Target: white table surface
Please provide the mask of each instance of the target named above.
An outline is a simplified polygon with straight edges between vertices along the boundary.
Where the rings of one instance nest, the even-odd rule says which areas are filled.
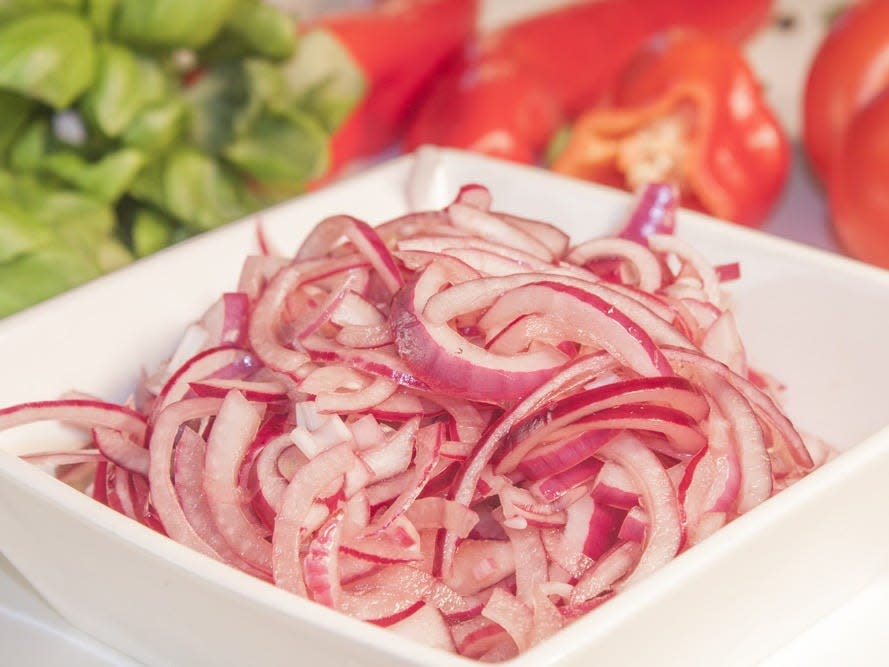
[[[4,559],[0,556],[0,666],[38,665],[45,667],[129,667],[135,663],[75,629],[50,609]],[[888,571],[868,587],[764,662],[765,667],[777,667],[854,665],[861,667],[885,665],[889,657],[889,575]],[[824,29],[824,14],[838,3],[834,0],[778,0],[778,10],[794,17],[795,23],[791,30],[766,29],[750,46],[749,53],[752,62],[762,76],[769,96],[787,129],[795,138],[799,132],[799,101],[807,65]],[[790,181],[781,201],[765,227],[767,231],[828,250],[835,249],[822,196],[810,179],[798,148]],[[544,5],[563,4],[567,0],[486,0],[481,20],[484,26],[496,25]],[[838,566],[854,567],[854,562]]]

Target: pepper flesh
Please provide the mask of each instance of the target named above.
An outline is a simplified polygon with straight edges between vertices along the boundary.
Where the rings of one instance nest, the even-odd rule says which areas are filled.
[[[677,33],[649,44],[625,70],[615,88],[613,107],[589,110],[575,123],[568,143],[552,164],[554,171],[636,190],[646,182],[666,180],[678,185],[683,203],[728,220],[751,226],[761,223],[781,193],[789,168],[789,145],[781,126],[763,98],[759,84],[737,47],[726,41],[702,35]]]
[[[856,114],[889,87],[889,3],[885,0],[861,0],[848,8],[836,21],[819,47],[808,72],[804,94],[802,138],[811,169],[826,188],[830,184],[832,165],[840,160],[846,129]]]
[[[474,31],[479,0],[383,0],[373,3],[370,9],[336,13],[323,17],[308,27],[328,31],[341,43],[361,69],[367,82],[367,94],[336,131],[332,140],[332,172],[354,159],[375,154],[394,143],[425,88],[449,60],[456,55]]]
[[[889,86],[884,91],[856,113],[849,122],[834,160],[828,191],[832,225],[841,246],[847,253],[861,260],[889,269],[889,189],[886,184],[889,171]]]
[[[525,163],[538,159],[548,139],[566,118],[572,118],[600,98],[635,52],[649,37],[673,26],[690,27],[740,41],[751,34],[770,15],[771,0],[725,0],[715,3],[702,0],[594,0],[567,5],[520,21],[478,39],[432,90],[413,120],[406,136],[406,149],[429,143],[469,149]]]

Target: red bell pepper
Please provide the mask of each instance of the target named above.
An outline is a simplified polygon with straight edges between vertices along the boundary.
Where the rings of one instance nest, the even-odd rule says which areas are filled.
[[[377,0],[369,9],[331,14],[323,17],[308,26],[308,30],[325,30],[336,37],[365,75],[366,95],[334,134],[332,145],[332,172],[355,158],[376,154],[396,141],[419,97],[447,61],[455,56],[474,32],[476,20],[478,0]]]
[[[691,27],[734,39],[746,37],[768,17],[771,0],[669,0],[590,0],[549,11],[517,22],[480,39],[427,97],[408,131],[406,146],[410,150],[426,142],[475,150],[518,161],[531,162],[539,156],[547,140],[565,118],[571,118],[598,99],[636,51],[651,36],[673,26]]]
[[[856,258],[889,269],[889,157],[889,86],[855,114],[848,124],[832,170],[828,193],[833,227],[843,249]]]
[[[551,165],[554,171],[632,189],[650,181],[667,181],[677,184],[684,204],[742,224],[753,225],[761,223],[782,190],[789,169],[789,144],[780,124],[764,100],[759,83],[738,48],[729,41],[693,33],[680,33],[656,40],[641,52],[622,74],[614,90],[615,106],[593,109],[578,118],[566,146]]]
[[[834,23],[818,50],[810,67],[805,90],[803,140],[811,166],[827,191],[832,224],[837,240],[844,251],[858,259],[889,268],[889,121],[889,0],[861,0],[848,8]]]
[[[862,0],[854,4],[837,19],[819,48],[808,72],[804,98],[803,141],[812,169],[824,185],[829,185],[831,166],[839,156],[846,128],[856,113],[889,87],[889,0]]]

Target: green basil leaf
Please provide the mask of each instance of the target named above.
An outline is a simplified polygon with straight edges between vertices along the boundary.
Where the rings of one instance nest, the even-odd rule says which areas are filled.
[[[43,224],[54,229],[56,234],[67,243],[78,247],[89,255],[91,250],[101,239],[109,237],[113,232],[115,224],[115,214],[110,206],[88,195],[72,190],[40,188],[32,192],[27,202],[28,211]]]
[[[149,153],[155,154],[165,150],[182,134],[186,113],[185,103],[179,99],[173,99],[165,102],[157,103],[142,110],[135,118],[123,134],[122,139],[125,144]]]
[[[24,210],[30,212],[34,200],[39,202],[45,193],[45,188],[39,185],[33,175],[29,174],[14,173],[4,170],[0,170],[0,200],[13,202]]]
[[[128,48],[105,42],[98,47],[98,71],[95,82],[84,98],[82,105],[86,116],[108,137],[118,137],[146,104],[163,98],[167,93],[166,79],[159,66],[152,61],[139,58]]]
[[[240,181],[219,162],[196,151],[180,150],[170,156],[164,176],[164,185],[168,209],[190,229],[206,230],[234,220],[246,214],[248,210],[243,204],[244,194]]]
[[[334,131],[361,101],[366,96],[367,82],[361,69],[339,40],[326,31],[316,29],[308,32],[300,40],[296,53],[283,67],[283,74],[292,95],[296,97],[301,108],[316,116],[328,131]]]
[[[92,82],[95,68],[95,57],[92,34],[89,24],[80,16],[64,12],[44,12],[17,18],[0,27],[0,88],[16,91],[28,97],[40,100],[58,109],[68,106],[89,88]]]
[[[100,275],[100,270],[96,263],[75,250],[62,243],[56,243],[0,264],[0,317],[6,316],[88,281]]]
[[[138,77],[139,70],[136,57],[129,49],[110,43],[103,43],[98,46],[97,51],[98,68],[94,84],[83,99],[82,106],[85,114],[106,136],[115,137],[130,123],[142,104],[141,89],[141,82]]]
[[[133,249],[137,256],[143,257],[163,249],[172,243],[175,225],[169,218],[152,209],[142,208],[136,212],[133,218],[131,230],[131,238]]]
[[[244,70],[240,65],[227,64],[214,67],[207,71],[184,93],[189,109],[189,138],[201,151],[212,154],[217,154],[232,140],[235,122],[248,98]]]
[[[86,194],[73,190],[48,187],[37,182],[35,178],[28,176],[15,176],[6,172],[0,172],[0,199],[23,214],[27,220],[33,221],[38,227],[51,233],[53,239],[58,239],[89,257],[95,255],[95,248],[113,233],[115,226],[115,214],[110,206]],[[35,232],[40,234],[42,239],[43,232]]]
[[[122,267],[132,262],[134,258],[131,252],[119,241],[110,237],[103,238],[95,249],[95,259],[100,271],[107,273]]]
[[[199,48],[207,44],[215,37],[231,15],[234,8],[235,0],[120,0],[115,33],[122,41],[141,46],[171,48]]]
[[[237,139],[224,150],[225,158],[262,183],[285,188],[285,192],[300,192],[307,181],[323,174],[329,165],[328,135],[313,117],[293,111],[287,115],[264,113],[256,120],[246,135]]]
[[[109,36],[113,27],[113,21],[119,0],[86,0],[86,14],[91,24],[99,35],[107,37]]]
[[[21,255],[25,254],[51,242],[54,238],[53,231],[30,215],[14,202],[0,199],[0,262],[4,262]]]
[[[255,59],[248,59],[242,63],[243,83],[245,90],[245,101],[237,111],[232,121],[232,133],[233,137],[239,137],[249,132],[250,128],[266,110],[282,113],[286,112],[292,103],[281,68],[271,63]]]
[[[220,162],[207,155],[190,148],[179,148],[148,167],[133,183],[130,194],[138,200],[151,204],[178,220],[189,230],[202,231],[213,228],[246,215],[255,206],[242,182]]]
[[[281,11],[258,0],[237,0],[232,14],[226,26],[226,32],[244,44],[249,51],[272,59],[283,59],[292,56],[296,46],[296,25],[294,20]]]
[[[105,202],[113,202],[120,198],[134,180],[141,169],[145,166],[146,160],[142,152],[132,148],[124,148],[106,155],[94,163],[89,163],[77,153],[70,151],[59,151],[48,154],[42,167],[61,180]]]
[[[48,119],[44,117],[39,117],[29,122],[9,148],[8,157],[8,163],[14,170],[27,172],[36,170],[42,165],[48,150],[50,139],[50,124]]]
[[[66,9],[77,12],[81,10],[83,0],[0,0],[0,22],[4,22],[12,18],[41,11],[56,9]]]
[[[26,125],[34,106],[32,101],[17,94],[6,91],[0,91],[0,163],[4,162],[4,157],[7,150],[19,133]]]

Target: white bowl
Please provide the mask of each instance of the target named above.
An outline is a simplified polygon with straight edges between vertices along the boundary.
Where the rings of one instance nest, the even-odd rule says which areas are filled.
[[[743,278],[731,287],[739,323],[753,363],[787,383],[787,409],[799,426],[848,451],[547,641],[509,663],[518,666],[661,664],[751,664],[769,653],[867,584],[889,557],[889,532],[883,524],[889,505],[884,483],[889,467],[889,413],[884,381],[889,375],[889,273],[685,211],[677,231],[716,262],[740,260]],[[403,639],[292,595],[192,551],[104,507],[12,455],[63,445],[71,437],[59,427],[44,425],[4,433],[0,445],[0,550],[56,609],[75,626],[149,665],[399,665],[457,666],[471,662]],[[0,405],[51,397],[73,388],[120,400],[135,383],[140,367],[149,368],[170,352],[182,331],[219,293],[234,286],[242,257],[255,249],[255,222],[248,220],[205,235],[0,322]],[[617,227],[630,202],[624,193],[464,153],[428,149],[265,212],[262,221],[273,244],[290,251],[319,218],[344,211],[375,223],[406,211],[409,174],[420,161],[426,187],[411,190],[415,205],[443,206],[465,181],[489,185],[497,208],[554,221],[579,240]]]

